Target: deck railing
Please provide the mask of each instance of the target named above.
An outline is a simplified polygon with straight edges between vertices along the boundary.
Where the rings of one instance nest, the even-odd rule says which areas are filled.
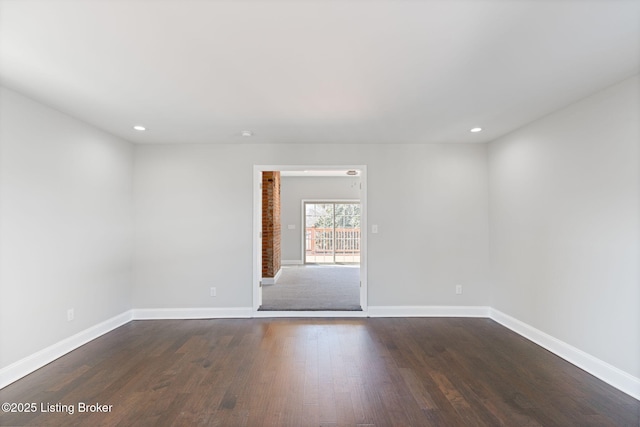
[[[306,228],[305,239],[305,248],[307,257],[328,256],[335,254],[337,256],[359,256],[360,252],[360,228],[310,228]]]

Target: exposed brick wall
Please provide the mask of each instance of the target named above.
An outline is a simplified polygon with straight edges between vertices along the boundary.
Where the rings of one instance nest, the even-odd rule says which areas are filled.
[[[264,171],[262,181],[262,278],[274,278],[281,267],[281,235],[280,212],[280,171]]]

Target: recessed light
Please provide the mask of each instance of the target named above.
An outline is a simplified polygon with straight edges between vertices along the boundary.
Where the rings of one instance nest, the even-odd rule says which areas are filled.
[[[144,131],[147,129],[144,126],[140,125],[137,125],[133,126],[133,129],[137,131]]]
[[[249,131],[242,131],[241,134],[242,137],[249,137],[253,136],[253,132]]]
[[[476,128],[473,128],[469,131],[475,133],[482,131],[482,128],[478,127],[474,127]]]

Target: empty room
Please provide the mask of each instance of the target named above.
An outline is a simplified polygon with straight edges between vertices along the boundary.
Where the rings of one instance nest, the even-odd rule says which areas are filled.
[[[586,426],[640,426],[640,0],[330,0],[118,0],[0,0],[0,426]]]

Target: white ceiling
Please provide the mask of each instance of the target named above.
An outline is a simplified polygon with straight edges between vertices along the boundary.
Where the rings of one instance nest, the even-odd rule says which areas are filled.
[[[640,72],[640,0],[423,0],[295,0],[289,1],[213,0],[0,0],[0,76],[2,84],[136,143],[406,143],[486,142],[592,93]],[[145,124],[147,132],[132,131],[133,124]],[[482,126],[485,131],[472,135],[469,128]],[[254,132],[250,139],[239,135],[244,129]]]

